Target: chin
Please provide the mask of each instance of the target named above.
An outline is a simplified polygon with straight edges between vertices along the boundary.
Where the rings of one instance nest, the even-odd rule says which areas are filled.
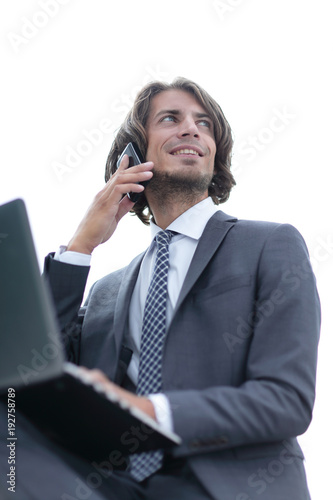
[[[188,168],[186,171],[173,168],[171,171],[155,171],[154,175],[149,184],[149,191],[154,192],[156,196],[165,196],[176,195],[176,193],[185,195],[188,194],[203,194],[208,192],[208,189],[212,179],[213,173],[203,173],[200,171],[193,169],[190,174]]]

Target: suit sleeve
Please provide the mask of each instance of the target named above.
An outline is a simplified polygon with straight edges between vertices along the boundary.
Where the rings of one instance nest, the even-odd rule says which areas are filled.
[[[90,268],[87,266],[80,266],[63,263],[54,259],[54,254],[49,254],[45,260],[43,277],[49,287],[58,319],[59,327],[62,333],[62,338],[68,360],[78,364],[79,357],[81,334],[81,329],[83,317],[78,314],[81,306],[85,289],[86,283]]]
[[[287,225],[278,225],[268,236],[263,246],[256,270],[257,299],[253,305],[252,331],[247,358],[244,381],[239,387],[221,386],[197,390],[176,390],[166,391],[172,410],[174,431],[182,437],[184,443],[172,453],[176,456],[188,455],[258,443],[278,441],[299,435],[305,432],[311,420],[315,394],[315,385],[317,350],[320,326],[320,305],[315,282],[304,240],[294,227]],[[255,310],[267,306],[266,313],[258,317]],[[273,293],[276,298],[275,302],[271,302]]]

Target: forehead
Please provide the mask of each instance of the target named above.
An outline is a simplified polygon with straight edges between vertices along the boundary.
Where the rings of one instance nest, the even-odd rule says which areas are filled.
[[[191,111],[201,113],[207,113],[206,109],[202,106],[194,95],[186,91],[175,89],[171,89],[169,90],[163,91],[153,97],[150,108],[149,119],[153,119],[156,114],[163,110],[177,110],[181,112]]]

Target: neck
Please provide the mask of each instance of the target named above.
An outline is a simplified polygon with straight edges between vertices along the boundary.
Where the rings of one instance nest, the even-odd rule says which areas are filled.
[[[208,197],[208,192],[195,199],[189,200],[178,200],[176,199],[168,200],[164,198],[162,199],[157,199],[153,196],[149,197],[148,201],[153,217],[155,224],[164,230],[175,220],[186,211],[201,201]]]

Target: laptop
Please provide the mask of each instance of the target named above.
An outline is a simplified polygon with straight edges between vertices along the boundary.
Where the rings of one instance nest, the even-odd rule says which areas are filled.
[[[124,455],[162,448],[169,449],[181,443],[180,437],[174,433],[164,431],[153,419],[112,392],[105,392],[100,384],[92,383],[83,375],[76,365],[66,362],[65,356],[49,290],[41,276],[26,208],[23,200],[17,199],[0,206],[0,397],[7,403],[8,389],[12,395],[14,389],[16,409],[23,413],[36,427],[53,441],[75,454],[90,461],[105,460],[114,450]]]

